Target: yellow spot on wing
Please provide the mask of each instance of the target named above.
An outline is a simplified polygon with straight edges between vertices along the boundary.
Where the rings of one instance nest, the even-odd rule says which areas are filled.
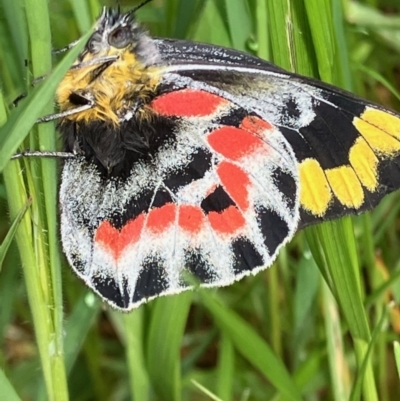
[[[301,162],[299,166],[300,182],[300,201],[302,208],[316,216],[323,216],[326,212],[333,195],[331,192],[323,170],[317,160],[309,158]]]
[[[342,205],[350,208],[351,207],[357,209],[364,203],[364,192],[360,182],[357,177],[355,171],[349,166],[342,166],[335,168],[329,169],[325,171],[329,184],[334,194]]]
[[[357,176],[361,182],[369,191],[373,192],[376,190],[378,183],[377,168],[379,160],[378,159],[371,148],[364,139],[360,136],[350,150],[349,155],[349,161]]]
[[[400,119],[397,117],[387,112],[380,110],[367,107],[365,111],[361,117],[364,120],[377,127],[388,134],[395,137],[395,138],[400,139]]]
[[[367,142],[372,149],[381,154],[387,156],[391,156],[400,151],[400,125],[400,119],[386,112],[368,107],[365,112],[359,117],[354,118],[353,123],[357,129]]]

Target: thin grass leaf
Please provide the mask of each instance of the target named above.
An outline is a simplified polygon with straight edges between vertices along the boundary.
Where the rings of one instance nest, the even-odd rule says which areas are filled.
[[[207,396],[207,399],[215,401],[227,401],[221,398],[220,398],[214,394],[210,391],[195,380],[192,380],[193,385],[195,386],[203,393]]]
[[[151,319],[148,333],[147,350],[146,359],[150,380],[159,398],[165,401],[180,401],[182,398],[182,383],[180,369],[180,349],[185,326],[193,294],[190,292],[185,292],[176,296],[158,299],[153,302],[152,308]]]
[[[349,325],[349,329],[355,338],[364,339],[367,343],[370,335],[362,299],[362,293],[359,274],[357,253],[352,226],[351,219],[347,217],[337,221],[328,222],[311,228],[318,236],[322,246],[333,283],[336,289],[339,303]]]
[[[396,341],[393,343],[393,347],[395,359],[397,371],[398,377],[400,382],[400,343]]]
[[[76,302],[73,309],[64,325],[65,337],[64,347],[66,371],[69,375],[78,356],[81,351],[87,335],[90,329],[97,318],[101,308],[101,303],[99,299],[92,294],[84,293]]]
[[[278,65],[288,70],[292,71],[296,71],[295,60],[295,53],[292,36],[292,16],[291,3],[287,1],[267,1],[267,12],[269,32],[270,36],[273,61]]]
[[[361,64],[357,64],[357,69],[365,73],[371,77],[376,81],[380,83],[385,87],[399,100],[400,100],[400,92],[396,89],[394,85],[393,85],[386,79],[380,74],[373,70]]]
[[[80,34],[84,34],[85,32],[89,31],[92,25],[92,16],[90,13],[88,4],[79,0],[69,0],[74,13],[75,19],[77,23]]]
[[[194,29],[190,33],[190,38],[195,41],[210,43],[225,46],[231,46],[230,37],[229,32],[222,15],[219,11],[218,6],[212,1],[208,1],[204,3],[201,15],[201,24],[196,24]]]
[[[334,83],[332,72],[335,49],[335,45],[332,33],[333,33],[331,5],[331,0],[308,0],[304,2],[306,10],[317,60],[319,75],[325,82]]]
[[[32,199],[30,198],[19,212],[15,218],[6,236],[0,246],[0,273],[1,271],[3,262],[9,248],[14,238],[17,229],[21,221],[32,202]]]
[[[262,58],[266,60],[271,60],[270,47],[270,41],[268,25],[267,5],[264,0],[257,0],[256,7],[256,23],[257,45],[257,55]]]
[[[326,283],[323,287],[323,296],[325,316],[325,326],[327,337],[327,347],[329,359],[330,370],[330,374],[332,382],[332,387],[333,397],[335,401],[347,401],[350,393],[350,384],[348,380],[348,367],[346,361],[340,323],[338,308],[334,298]]]
[[[124,323],[126,353],[126,357],[129,371],[129,381],[132,399],[145,401],[149,399],[150,391],[150,385],[145,360],[144,349],[143,345],[145,342],[145,321],[144,308],[140,308],[122,316]]]
[[[250,36],[252,29],[252,23],[247,5],[245,2],[241,2],[225,0],[225,10],[227,17],[228,28],[230,34],[231,42],[234,48],[240,50],[246,50],[247,46],[247,42]]]
[[[33,226],[34,232],[33,242],[37,252],[40,256],[40,261],[38,265],[43,277],[49,274],[51,283],[45,296],[45,300],[49,308],[48,336],[52,338],[53,354],[49,354],[50,370],[45,376],[47,392],[59,400],[66,399],[68,392],[65,367],[63,344],[64,340],[63,323],[63,309],[61,279],[61,265],[57,238],[58,232],[56,227],[57,221],[57,173],[55,160],[41,160],[40,169],[33,165],[32,181],[34,188],[30,185],[30,191],[34,191],[38,194],[43,191],[45,203],[37,202],[39,222]],[[52,68],[51,53],[52,49],[51,45],[52,41],[49,20],[48,4],[46,0],[25,0],[27,23],[30,40],[31,58],[31,64],[33,75],[37,77],[47,74]],[[36,149],[38,144],[40,149],[55,149],[54,123],[37,127],[38,135],[37,140],[32,134],[30,138],[31,148]],[[41,111],[47,114],[54,111],[53,103],[49,102]],[[35,233],[35,228],[43,228]],[[34,322],[37,325],[45,323]],[[42,352],[42,364],[44,356]]]
[[[3,95],[3,94],[0,90],[0,128],[5,124],[7,120],[6,107]]]
[[[370,339],[370,335],[367,316],[363,305],[357,255],[351,219],[347,217],[339,221],[327,222],[311,229],[317,232],[326,258],[326,262],[328,267],[336,290],[337,298],[348,325],[354,341],[357,358],[360,364],[364,361]],[[363,394],[369,401],[377,400],[377,394],[372,370],[372,366],[368,363],[364,383]]]
[[[355,401],[360,400],[361,396],[361,392],[363,384],[363,380],[365,383],[366,376],[368,372],[372,350],[374,349],[374,346],[378,340],[379,335],[382,331],[385,323],[388,317],[388,308],[384,308],[382,312],[379,320],[372,333],[370,343],[369,341],[368,347],[364,355],[361,366],[357,373],[357,377],[355,382],[352,388],[352,392],[349,398],[349,401]],[[373,393],[368,393],[368,398],[371,398],[375,396]]]
[[[26,72],[24,70],[24,61],[27,57],[28,53],[28,44],[27,39],[28,35],[25,20],[24,0],[18,0],[12,1],[4,0],[0,0],[0,8],[3,12],[7,26],[7,32],[9,40],[9,46],[3,48],[4,51],[6,48],[15,49],[15,56],[14,60],[18,62],[14,65],[15,69],[9,70],[14,79],[20,78],[21,76],[25,76]],[[7,60],[12,61],[11,57]]]
[[[3,400],[10,401],[21,401],[21,400],[13,387],[5,375],[2,369],[0,369],[0,386],[1,396]]]
[[[224,307],[207,293],[200,291],[201,298],[204,305],[212,315],[216,324],[224,334],[230,338],[235,348],[239,351],[242,356],[261,372],[282,395],[294,401],[302,399],[300,392],[280,359],[278,359],[267,343],[245,321],[234,312]]]
[[[216,395],[220,398],[225,401],[233,400],[234,377],[235,365],[235,357],[234,348],[231,340],[226,334],[222,333],[219,346],[219,357],[217,369],[217,388]]]
[[[184,0],[180,0],[177,7],[177,11],[175,15],[176,21],[173,33],[173,37],[180,38],[185,38],[193,20],[194,13],[198,10],[198,1],[193,0],[189,2]]]

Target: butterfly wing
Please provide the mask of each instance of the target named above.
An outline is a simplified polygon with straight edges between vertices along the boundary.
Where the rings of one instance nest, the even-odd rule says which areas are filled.
[[[400,149],[400,120],[397,114],[340,89],[316,80],[289,73],[267,62],[234,50],[167,40],[159,43],[160,50],[171,66],[164,77],[166,90],[172,85],[174,89],[193,88],[209,91],[227,99],[275,126],[287,140],[296,157],[300,180],[300,194],[301,216],[299,228],[315,223],[349,214],[355,214],[372,208],[378,204],[382,197],[400,187],[399,153]],[[206,57],[211,58],[211,65],[203,62]]]
[[[400,187],[398,166],[400,121],[397,115],[336,88],[288,73],[260,59],[231,50],[194,43],[158,40],[157,45],[163,60],[157,92],[147,107],[155,117],[149,120],[156,145],[147,158],[137,158],[126,180],[103,178],[97,168],[84,158],[66,160],[60,189],[61,229],[64,250],[71,265],[85,283],[113,306],[123,310],[129,310],[154,297],[181,292],[192,285],[186,274],[192,273],[206,286],[223,286],[270,265],[283,245],[291,239],[297,229],[316,222],[372,208],[385,194]],[[122,123],[117,136],[139,128],[130,116]]]

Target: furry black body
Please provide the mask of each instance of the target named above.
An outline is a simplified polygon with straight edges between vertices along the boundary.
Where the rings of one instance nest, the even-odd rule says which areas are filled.
[[[95,164],[103,178],[127,178],[130,174],[134,163],[141,160],[150,161],[162,145],[174,140],[174,121],[161,116],[153,116],[149,119],[140,119],[133,117],[127,121],[123,121],[117,126],[111,123],[100,121],[85,122],[65,121],[59,125],[59,131],[62,136],[65,151],[83,155],[88,162]]]

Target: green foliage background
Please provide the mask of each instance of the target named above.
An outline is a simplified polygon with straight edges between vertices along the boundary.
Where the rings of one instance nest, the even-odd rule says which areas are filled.
[[[65,57],[51,58],[51,49],[62,47],[88,32],[104,3],[100,0],[0,0],[0,127],[0,167],[2,174],[0,185],[0,261],[4,260],[0,273],[0,400],[153,400],[170,401],[203,400],[341,400],[394,401],[400,399],[399,371],[400,351],[395,345],[400,333],[400,271],[399,194],[388,195],[373,212],[312,227],[298,234],[267,271],[223,289],[191,292],[172,297],[160,298],[126,315],[107,309],[70,271],[60,251],[57,204],[59,166],[55,160],[25,160],[6,162],[17,149],[53,149],[58,146],[53,124],[32,127],[37,117],[53,111],[52,99],[57,84],[79,51],[79,45]],[[248,51],[290,70],[335,84],[396,110],[400,110],[398,91],[400,84],[400,7],[397,0],[154,0],[136,13],[153,35],[203,41]],[[13,99],[27,89],[30,95],[17,108],[9,107]],[[52,72],[51,76],[33,90],[28,87],[33,78]],[[138,2],[120,1],[128,9]]]

